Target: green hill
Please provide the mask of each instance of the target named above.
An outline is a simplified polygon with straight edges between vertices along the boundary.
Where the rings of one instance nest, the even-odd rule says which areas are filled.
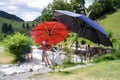
[[[13,14],[8,13],[4,11],[1,11],[0,9],[0,40],[1,40],[7,36],[7,35],[11,35],[12,33],[17,31],[17,32],[29,34],[30,30],[35,26],[37,25],[36,21],[27,22],[23,22],[25,21]]]
[[[4,34],[9,35],[9,33],[5,34],[7,33],[3,33],[2,28],[3,24],[6,23],[7,25],[11,24],[14,32],[16,31],[19,32],[28,34],[29,32],[37,23],[36,24],[35,22],[33,27],[33,22],[32,21],[30,22],[25,22],[14,21],[12,20],[0,17],[0,37],[1,35],[0,39],[1,41],[4,37],[6,35]],[[25,27],[24,29],[23,27],[23,23],[24,23]],[[29,27],[27,29],[27,25],[28,23]]]
[[[22,22],[25,21],[15,15],[13,14],[8,13],[4,11],[1,11],[0,9],[0,17],[7,18],[5,19],[10,19],[16,21]]]
[[[120,31],[120,10],[119,8],[116,12],[110,13],[104,16],[103,17],[103,18],[99,20],[99,24],[108,32],[108,31],[112,33],[111,41],[112,41],[114,48],[120,48],[120,33],[119,35]]]
[[[109,14],[108,14],[102,17],[104,18],[100,20],[99,23],[102,27],[103,25],[103,27],[107,32],[108,30],[113,32],[114,33],[119,33],[120,31],[120,10],[117,10],[116,12]]]

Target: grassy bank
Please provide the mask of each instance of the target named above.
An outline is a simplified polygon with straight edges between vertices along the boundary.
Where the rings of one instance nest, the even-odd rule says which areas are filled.
[[[104,18],[100,20],[99,23],[102,27],[103,26],[106,31],[110,30],[111,31],[114,33],[119,33],[120,32],[119,28],[120,30],[120,19],[119,18],[120,14],[120,10],[118,9],[116,12],[108,14],[102,17]]]
[[[52,73],[48,73],[47,80],[119,80],[120,78],[120,66],[119,68],[120,64],[120,60],[114,60],[116,61],[111,61],[98,63],[93,66],[84,68],[76,69],[71,71],[59,72]]]

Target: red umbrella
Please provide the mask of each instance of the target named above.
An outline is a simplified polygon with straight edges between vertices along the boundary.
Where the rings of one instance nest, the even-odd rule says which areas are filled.
[[[37,44],[42,44],[43,41],[46,41],[46,45],[50,45],[48,46],[52,45],[55,45],[60,42],[66,39],[66,38],[68,34],[68,32],[66,28],[62,23],[57,22],[53,21],[55,22],[52,21],[50,22],[43,22],[39,24],[34,28],[32,29],[31,34],[31,35],[35,42],[39,43]]]

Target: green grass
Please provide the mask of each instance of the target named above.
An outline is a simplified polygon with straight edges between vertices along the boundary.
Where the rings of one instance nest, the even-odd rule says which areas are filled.
[[[120,66],[119,68],[120,64],[120,60],[114,60],[116,61],[111,61],[98,63],[93,66],[84,68],[77,69],[69,71],[61,72],[48,73],[47,79],[45,80],[119,80],[120,78]]]
[[[109,30],[115,33],[119,33],[120,31],[120,10],[117,10],[117,11],[110,14],[105,15],[104,18],[99,21],[99,23],[102,27],[103,25],[103,27],[107,32]]]
[[[37,74],[33,76],[27,77],[31,80],[46,80],[43,78],[46,78],[46,74],[44,73],[39,73],[41,74]]]
[[[12,63],[15,59],[15,57],[11,54],[5,51],[0,51],[0,64],[7,64]]]
[[[100,19],[99,24],[106,30],[104,31],[111,32],[112,32],[112,39],[113,37],[112,41],[114,42],[113,45],[115,48],[119,48],[120,46],[120,33],[119,35],[120,31],[120,9],[119,9],[115,12],[114,12],[107,14],[104,16],[102,16],[104,17]],[[117,41],[114,41],[115,40]]]

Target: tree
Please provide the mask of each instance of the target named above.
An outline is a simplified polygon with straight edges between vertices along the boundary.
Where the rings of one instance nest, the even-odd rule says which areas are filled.
[[[27,23],[26,28],[29,29],[29,23]]]
[[[54,10],[61,10],[59,9],[64,10],[71,10],[70,4],[68,4],[66,0],[53,0],[53,3],[49,3],[47,7],[43,9],[41,17],[41,21],[53,21],[54,19],[53,14]]]
[[[11,24],[9,24],[8,27],[8,33],[13,33],[13,29]]]
[[[93,4],[93,6],[92,4],[89,8],[89,10],[92,10],[90,17],[93,19],[97,19],[98,18],[109,12],[114,11],[116,10],[115,6],[113,4],[113,0],[95,0]]]
[[[35,27],[34,21],[32,24],[32,27]]]
[[[25,28],[25,24],[23,22],[22,27]]]
[[[96,2],[98,2],[103,10],[103,12],[104,14],[115,10],[115,8],[113,4],[113,0],[96,0]]]
[[[89,10],[93,10],[92,11],[90,15],[90,19],[91,18],[95,20],[101,16],[102,14],[103,16],[103,10],[100,5],[99,3],[95,2],[94,1],[93,6],[92,4],[89,8]]]
[[[2,25],[2,32],[5,33],[13,33],[13,29],[11,24],[7,25],[9,24],[5,23]]]
[[[8,31],[8,27],[7,23],[3,23],[2,27],[2,31],[3,33],[7,33]]]
[[[116,8],[120,8],[120,0],[113,0],[113,4]]]
[[[86,16],[85,9],[86,9],[85,6],[85,0],[71,0],[70,3],[71,1],[70,5],[71,3],[72,11],[73,11],[80,14],[85,14]]]

